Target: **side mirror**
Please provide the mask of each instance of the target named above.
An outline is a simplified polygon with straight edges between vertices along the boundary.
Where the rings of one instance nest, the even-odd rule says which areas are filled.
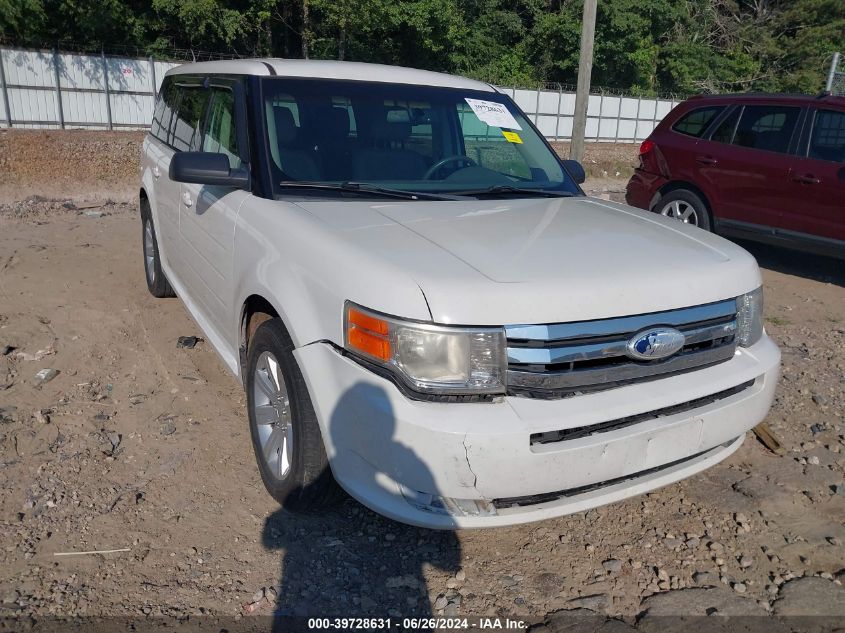
[[[566,170],[569,174],[579,185],[584,183],[586,179],[585,171],[582,165],[576,160],[566,159],[568,160],[563,160],[563,164]]]
[[[243,167],[231,169],[228,158],[225,154],[209,152],[178,152],[172,156],[169,168],[169,176],[172,181],[208,185],[248,189],[250,185],[249,171]]]

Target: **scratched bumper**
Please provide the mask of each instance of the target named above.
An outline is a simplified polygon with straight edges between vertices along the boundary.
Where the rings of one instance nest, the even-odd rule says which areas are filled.
[[[746,431],[762,420],[771,405],[779,372],[779,350],[766,335],[756,346],[739,350],[731,361],[690,373],[566,399],[542,400],[508,397],[493,403],[437,403],[410,401],[391,383],[320,343],[295,351],[317,411],[334,477],[354,497],[372,509],[400,521],[432,528],[470,528],[513,524],[559,516],[620,500],[677,481],[716,464],[738,448]],[[454,516],[423,510],[408,501],[408,490],[462,500],[484,500],[496,513],[482,516]],[[661,410],[664,414],[642,417],[635,424],[570,440],[532,445],[533,434],[588,426]],[[706,403],[674,414],[665,409],[700,399]],[[744,390],[710,401],[708,397],[750,382]]]

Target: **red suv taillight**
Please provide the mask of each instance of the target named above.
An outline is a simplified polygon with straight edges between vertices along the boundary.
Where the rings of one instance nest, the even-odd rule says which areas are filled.
[[[642,143],[639,149],[639,155],[642,156],[647,154],[651,152],[655,147],[655,143],[649,139],[645,139]]]

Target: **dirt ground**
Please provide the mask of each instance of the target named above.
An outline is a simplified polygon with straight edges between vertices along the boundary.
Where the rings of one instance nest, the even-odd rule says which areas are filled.
[[[329,513],[308,517],[285,515],[264,491],[254,463],[241,388],[204,341],[192,349],[176,348],[179,335],[203,336],[177,299],[157,300],[148,295],[143,278],[138,213],[133,203],[82,204],[86,198],[121,200],[133,158],[121,163],[109,148],[105,161],[114,163],[116,184],[110,196],[108,178],[77,177],[74,196],[55,196],[56,184],[70,170],[23,170],[21,156],[4,154],[3,148],[28,146],[0,133],[0,181],[9,201],[12,182],[19,194],[59,197],[0,203],[0,616],[227,616],[286,614],[395,616],[417,614],[522,616],[547,631],[570,631],[569,613],[597,613],[615,619],[612,630],[666,630],[665,615],[827,615],[833,619],[812,621],[827,631],[845,615],[845,477],[845,274],[841,262],[747,244],[763,268],[767,328],[783,351],[783,377],[768,422],[787,452],[773,455],[750,434],[735,456],[706,472],[648,495],[576,515],[518,527],[455,533],[433,532],[393,523],[348,500]],[[58,139],[54,165],[65,165],[77,151]],[[608,180],[599,187],[617,196],[625,182]],[[761,618],[767,630],[791,630],[781,622]],[[37,376],[45,368],[60,372],[39,386]],[[61,553],[119,549],[113,553],[67,556]],[[47,151],[52,133],[34,133]]]

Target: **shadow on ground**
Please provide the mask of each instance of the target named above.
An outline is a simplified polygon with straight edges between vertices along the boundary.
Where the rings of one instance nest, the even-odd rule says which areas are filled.
[[[757,260],[761,268],[772,270],[785,274],[797,276],[822,282],[845,286],[845,261],[823,256],[777,246],[744,240],[735,240],[735,242],[750,252]]]

